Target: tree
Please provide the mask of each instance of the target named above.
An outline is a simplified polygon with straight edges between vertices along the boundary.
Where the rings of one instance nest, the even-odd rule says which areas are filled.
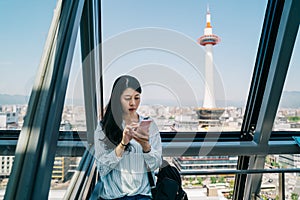
[[[279,168],[280,167],[279,163],[278,163],[274,161],[272,163],[271,161],[271,166],[273,166]]]
[[[299,122],[300,121],[300,117],[298,116],[290,116],[289,118],[288,116],[288,121],[293,122]]]
[[[211,183],[213,184],[217,182],[217,178],[215,177],[210,177]]]
[[[292,200],[298,200],[299,194],[295,193],[292,193],[291,196]]]
[[[230,180],[229,185],[229,186],[232,190],[234,187],[234,180]]]
[[[225,183],[225,178],[223,176],[219,178],[218,182],[221,183]]]
[[[233,192],[234,184],[234,180],[230,180],[229,185],[229,189],[230,189],[229,193],[226,198],[228,199],[232,199],[233,197]]]
[[[202,184],[203,181],[202,177],[198,177],[197,179],[199,184]]]

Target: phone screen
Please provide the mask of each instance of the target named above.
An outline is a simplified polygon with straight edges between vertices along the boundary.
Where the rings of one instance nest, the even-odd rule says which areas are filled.
[[[149,129],[150,125],[152,121],[153,120],[147,120],[149,119],[145,120],[142,120],[139,125],[140,127],[141,128],[146,130]]]

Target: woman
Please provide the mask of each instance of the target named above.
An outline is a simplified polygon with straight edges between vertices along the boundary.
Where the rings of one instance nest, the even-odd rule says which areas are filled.
[[[151,199],[151,191],[147,174],[147,166],[152,172],[161,165],[161,153],[162,151],[160,133],[156,125],[152,120],[149,127],[142,127],[139,122],[145,119],[136,112],[139,106],[142,89],[137,79],[131,76],[125,75],[120,77],[114,82],[110,99],[105,112],[103,119],[99,124],[95,132],[95,155],[101,183],[99,197],[101,199],[125,199],[146,200]]]

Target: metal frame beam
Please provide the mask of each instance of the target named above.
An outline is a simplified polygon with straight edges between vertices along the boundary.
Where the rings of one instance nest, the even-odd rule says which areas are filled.
[[[260,148],[256,143],[250,142],[235,142],[201,143],[194,143],[188,146],[182,142],[163,143],[163,156],[205,156],[211,156],[230,155],[235,156],[250,155],[248,156],[254,155],[275,154],[299,154],[299,148],[297,144],[293,141],[276,141],[269,143],[268,151],[266,153],[264,148]],[[56,156],[82,156],[83,152],[88,146],[86,141],[58,141],[57,145]],[[17,142],[16,140],[8,140],[6,141],[0,141],[0,148],[1,156],[15,156],[15,149]]]
[[[88,198],[92,192],[97,180],[97,173],[96,166],[93,155],[94,150],[92,145],[94,144],[94,132],[96,128],[98,119],[98,110],[102,116],[103,100],[102,101],[103,95],[102,82],[100,82],[100,90],[97,86],[96,82],[97,76],[102,73],[101,51],[98,50],[102,48],[99,44],[101,40],[101,4],[99,0],[86,0],[84,7],[80,26],[81,40],[82,66],[83,77],[84,93],[85,109],[87,132],[87,142],[89,146],[85,152],[85,155],[80,163],[79,169],[72,178],[71,182],[63,199],[88,199]]]
[[[277,15],[281,15],[276,40],[274,44],[274,50],[271,61],[269,74],[267,78],[266,88],[263,96],[262,103],[256,127],[254,138],[254,142],[256,142],[265,155],[259,155],[250,157],[249,169],[264,169],[265,158],[268,153],[268,145],[277,111],[281,95],[288,69],[299,26],[299,20],[300,2],[296,0],[286,0],[284,3],[282,13],[277,13]],[[262,175],[248,175],[246,183],[246,187],[244,195],[244,199],[250,199],[252,195],[259,195]]]
[[[163,143],[163,155],[166,156],[218,156],[223,155],[238,156],[242,156],[246,155],[251,156],[259,155],[260,156],[268,154],[299,154],[299,146],[293,141],[282,141],[270,142],[268,146],[267,152],[265,147],[258,145],[254,142],[250,141],[249,142],[245,141],[246,142],[220,142],[216,143],[212,142],[204,142],[185,144],[187,143],[179,142]]]
[[[261,105],[269,72],[269,68],[274,49],[275,42],[278,29],[276,28],[278,27],[281,15],[281,9],[280,3],[276,0],[269,0],[266,11],[265,16],[261,37],[256,59],[251,85],[249,92],[248,99],[246,107],[242,126],[241,131],[241,138],[245,140],[252,140],[261,107]],[[243,198],[244,194],[245,185],[247,174],[240,174],[235,177],[235,186],[233,197],[234,200],[239,200]],[[237,170],[243,170],[248,169],[250,159],[251,158],[247,155],[239,157],[238,161]]]
[[[101,40],[101,30],[99,34],[98,21],[101,21],[101,17],[99,8],[100,2],[97,0],[86,0],[82,16],[80,27],[81,44],[82,64],[83,83],[84,89],[85,114],[86,118],[87,136],[88,143],[91,145],[94,143],[94,132],[97,125],[98,119],[98,111],[103,112],[101,111],[102,105],[102,94],[98,95],[96,94],[102,93],[102,87],[99,92],[96,89],[97,84],[96,83],[98,72],[98,65],[101,69],[101,56],[98,49],[102,47],[98,45]],[[97,108],[97,104],[100,100],[100,108]],[[99,26],[101,27],[101,22]]]
[[[299,147],[293,139],[292,136],[300,136],[300,132],[284,132],[272,132],[267,150],[263,147],[252,141],[239,141],[233,136],[238,134],[238,132],[221,132],[222,138],[211,138],[210,142],[205,137],[207,133],[201,133],[183,132],[179,133],[161,132],[163,148],[163,156],[182,156],[226,155],[240,156],[245,155],[251,156],[252,155],[279,154],[299,154]],[[87,136],[87,132],[67,131],[60,131],[57,144],[56,155],[59,156],[82,156],[84,151],[88,148]],[[0,155],[8,155],[12,156],[15,155],[15,150],[20,131],[16,130],[0,130]]]

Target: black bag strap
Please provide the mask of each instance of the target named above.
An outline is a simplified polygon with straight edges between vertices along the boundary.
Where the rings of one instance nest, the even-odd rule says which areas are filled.
[[[145,161],[144,160],[145,166],[146,164],[148,178],[151,189],[151,190],[155,188],[156,186],[154,182],[154,176],[153,178],[152,173],[149,167]],[[161,157],[162,161],[164,161],[163,158],[164,157]]]
[[[154,179],[150,170],[150,169],[146,163],[145,163],[147,167],[147,173],[149,182],[151,189],[155,188]]]

